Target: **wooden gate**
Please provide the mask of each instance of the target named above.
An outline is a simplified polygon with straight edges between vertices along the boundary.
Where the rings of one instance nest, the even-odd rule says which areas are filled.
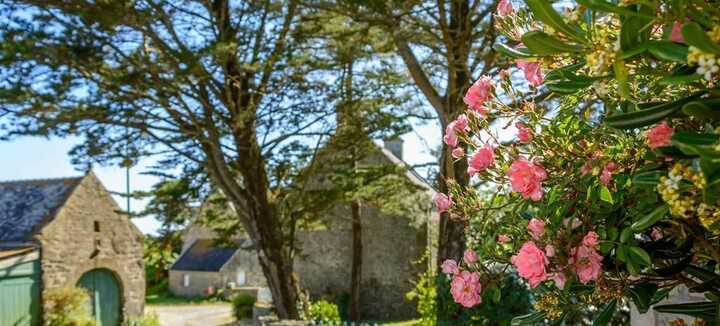
[[[120,287],[116,278],[112,272],[106,269],[94,269],[84,274],[78,282],[78,286],[88,289],[91,298],[90,303],[90,310],[95,318],[98,326],[118,326],[121,320],[120,313],[121,302]]]
[[[17,326],[33,326],[40,325],[40,267],[39,260],[20,263],[0,269],[0,325]]]

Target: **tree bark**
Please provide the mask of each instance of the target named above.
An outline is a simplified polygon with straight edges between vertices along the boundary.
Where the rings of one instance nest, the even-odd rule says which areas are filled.
[[[360,297],[362,276],[363,250],[362,235],[361,212],[361,206],[359,201],[357,199],[351,203],[352,227],[352,257],[350,297],[349,317],[351,321],[361,321],[360,304]]]

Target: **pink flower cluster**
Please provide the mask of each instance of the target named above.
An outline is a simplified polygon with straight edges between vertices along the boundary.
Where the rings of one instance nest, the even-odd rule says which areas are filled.
[[[494,87],[491,80],[490,76],[483,76],[475,82],[470,88],[465,95],[463,100],[466,105],[471,109],[483,116],[487,113],[487,109],[483,108],[484,103],[490,99]]]
[[[543,251],[537,247],[535,243],[528,241],[523,244],[519,252],[515,255],[511,257],[511,261],[516,268],[520,276],[528,281],[531,288],[534,288],[542,282],[547,280],[546,267],[549,263]]]
[[[671,138],[674,133],[674,129],[665,123],[659,124],[647,131],[646,135],[650,148],[654,149],[660,147],[670,146],[670,142]]]
[[[530,84],[535,87],[542,85],[543,79],[540,68],[540,62],[535,61],[517,60],[516,62],[516,66],[524,71],[524,75]]]
[[[532,129],[529,128],[522,123],[518,121],[515,125],[518,130],[518,137],[520,141],[520,142],[525,143],[532,141],[533,137]]]
[[[451,147],[457,147],[458,143],[458,132],[465,132],[469,131],[469,120],[466,114],[461,114],[453,121],[448,124],[445,131],[445,135],[443,139],[446,144]]]
[[[544,193],[542,187],[542,183],[547,177],[547,173],[541,165],[528,161],[525,157],[520,157],[512,163],[507,173],[511,184],[512,190],[521,194],[523,198],[535,201],[541,200]]]
[[[509,0],[501,0],[498,4],[497,9],[497,13],[500,17],[504,17],[508,15],[513,13],[513,9],[512,4]]]
[[[602,271],[602,256],[597,252],[598,241],[598,237],[596,233],[591,231],[584,238],[579,246],[571,249],[570,256],[568,261],[572,270],[574,271],[581,283],[586,284],[591,281],[598,279]]]
[[[485,146],[477,150],[471,158],[468,163],[467,173],[471,176],[474,176],[477,172],[485,170],[491,166],[494,162],[494,150],[491,146],[486,144]]]
[[[434,202],[438,212],[441,213],[448,211],[448,209],[455,203],[451,200],[453,199],[447,195],[441,193],[437,193],[434,198]]]
[[[451,293],[455,302],[469,308],[481,303],[481,294],[482,286],[480,282],[480,274],[477,272],[465,271],[461,271],[457,262],[450,259],[443,262],[441,268],[444,273],[452,277],[451,288]],[[477,255],[473,250],[469,249],[464,252],[463,259],[464,263],[469,265],[478,261]]]

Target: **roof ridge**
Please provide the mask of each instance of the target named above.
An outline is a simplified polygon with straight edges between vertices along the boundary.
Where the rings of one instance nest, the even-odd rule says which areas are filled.
[[[0,180],[0,186],[6,185],[25,184],[41,184],[55,182],[78,181],[82,180],[85,176],[77,176],[75,177],[68,177],[46,178],[24,179]]]

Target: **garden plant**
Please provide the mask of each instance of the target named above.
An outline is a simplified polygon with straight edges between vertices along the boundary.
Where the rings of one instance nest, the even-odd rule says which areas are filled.
[[[720,8],[710,2],[673,0],[567,1],[527,0],[523,3],[501,0],[495,12],[495,23],[506,40],[495,49],[515,61],[522,82],[509,71],[479,78],[465,94],[466,110],[447,126],[443,139],[457,159],[467,157],[470,186],[462,187],[449,180],[450,191],[434,198],[439,210],[466,222],[467,249],[461,259],[444,261],[442,270],[451,280],[450,294],[458,304],[468,308],[504,300],[500,285],[507,275],[516,273],[535,294],[534,313],[514,318],[513,324],[572,323],[592,310],[595,325],[609,324],[615,312],[631,302],[642,314],[651,310],[682,314],[713,324],[719,323],[720,281],[717,266],[720,254],[720,90],[716,85],[720,70]],[[678,286],[706,296],[704,301],[669,305],[657,304]]]

